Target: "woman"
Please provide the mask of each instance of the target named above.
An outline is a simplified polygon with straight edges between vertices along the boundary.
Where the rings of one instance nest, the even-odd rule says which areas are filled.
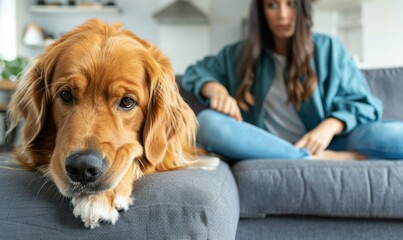
[[[198,117],[199,122],[198,143],[208,150],[234,160],[265,158],[298,159],[403,159],[403,146],[401,142],[403,134],[403,124],[399,122],[381,122],[382,110],[382,103],[372,95],[362,74],[339,41],[328,36],[312,33],[311,0],[252,0],[249,18],[249,32],[246,40],[225,47],[217,56],[207,57],[188,68],[182,82],[183,88],[194,93],[202,102],[209,104],[211,109],[201,112]]]

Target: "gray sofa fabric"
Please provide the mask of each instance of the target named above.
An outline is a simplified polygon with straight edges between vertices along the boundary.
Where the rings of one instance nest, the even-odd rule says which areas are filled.
[[[236,240],[399,240],[403,239],[403,220],[373,219],[337,218],[326,218],[306,216],[270,216],[269,218],[261,219],[244,219],[239,222]]]
[[[403,219],[403,162],[383,161],[350,161],[346,162],[336,161],[316,161],[308,160],[304,161],[268,160],[251,160],[238,163],[232,169],[238,184],[241,208],[241,217],[248,218],[264,218],[271,215],[311,215],[334,217],[372,218],[390,218]]]
[[[153,174],[144,177],[135,184],[134,195],[136,199],[134,204],[127,212],[122,212],[118,221],[115,225],[103,224],[98,228],[91,230],[83,228],[83,224],[73,216],[68,200],[61,196],[55,186],[41,177],[38,173],[3,168],[8,165],[9,157],[2,155],[0,161],[0,239],[160,239],[234,239],[239,217],[239,199],[235,181],[227,164],[222,161],[216,170],[210,171],[195,169],[191,169]]]
[[[384,106],[384,110],[383,119],[394,120],[403,120],[402,108],[403,100],[403,67],[401,68],[377,69],[363,70],[362,72],[364,76],[365,76],[373,94],[377,97],[382,101]]]

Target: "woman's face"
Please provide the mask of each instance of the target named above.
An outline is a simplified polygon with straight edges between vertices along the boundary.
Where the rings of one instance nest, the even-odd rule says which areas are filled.
[[[263,8],[268,25],[274,37],[278,40],[285,40],[289,38],[293,35],[295,31],[297,10],[297,0],[263,0]]]

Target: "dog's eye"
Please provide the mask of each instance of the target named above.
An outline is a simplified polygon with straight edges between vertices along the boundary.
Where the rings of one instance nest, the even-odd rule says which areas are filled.
[[[60,99],[66,104],[71,104],[73,100],[73,96],[71,92],[67,91],[61,91],[59,95],[60,95]]]
[[[122,98],[119,104],[119,108],[123,110],[130,110],[134,108],[136,104],[136,103],[132,98],[128,97],[123,97],[125,98]]]

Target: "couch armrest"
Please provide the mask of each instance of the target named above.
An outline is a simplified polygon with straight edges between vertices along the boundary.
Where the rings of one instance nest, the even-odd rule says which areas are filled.
[[[19,170],[4,169],[5,163],[9,158],[0,155],[0,239],[139,239],[235,239],[239,216],[239,199],[236,184],[232,174],[227,164],[223,162],[213,171],[197,169],[189,169],[159,173],[147,175],[135,183],[134,197],[135,197],[134,205],[130,207],[128,211],[120,213],[119,219],[115,225],[103,224],[98,228],[91,230],[85,229],[80,220],[74,217],[68,200],[62,197],[53,183],[49,182],[37,173]]]

